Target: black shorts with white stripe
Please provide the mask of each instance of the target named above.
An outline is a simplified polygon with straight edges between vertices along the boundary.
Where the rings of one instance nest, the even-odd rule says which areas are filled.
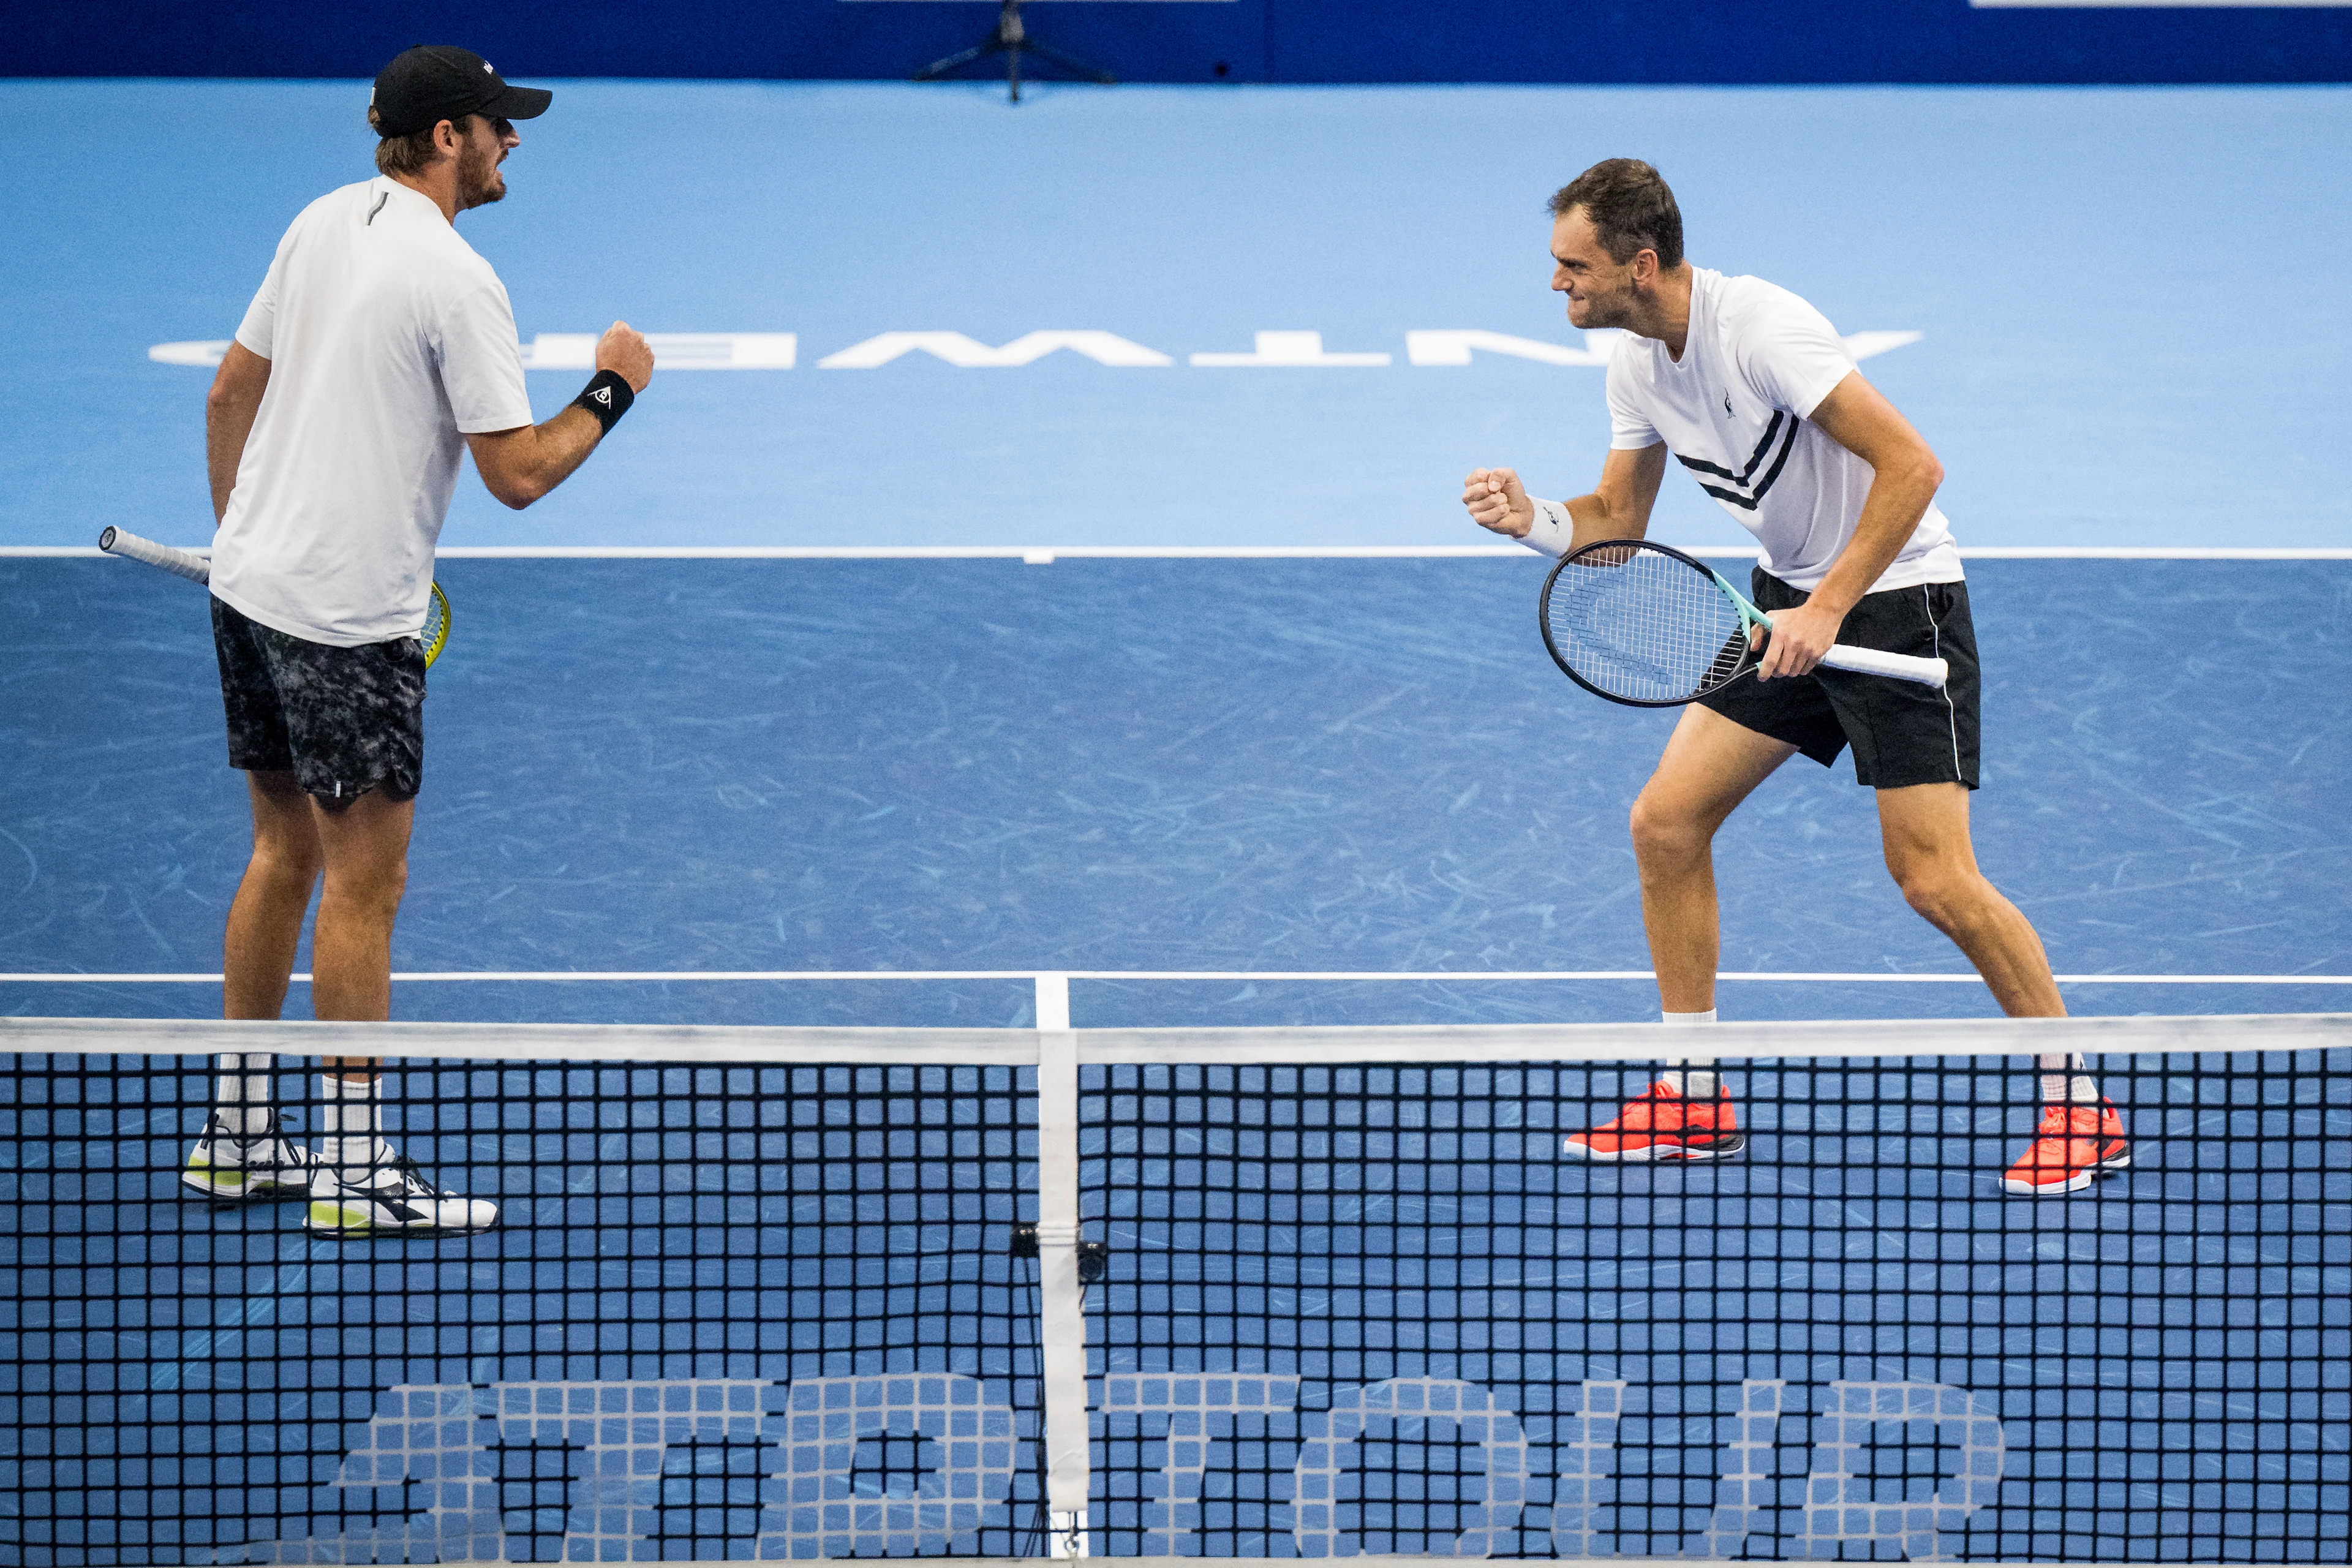
[[[1821,667],[1808,677],[1759,681],[1750,676],[1700,700],[1705,706],[1749,729],[1796,746],[1807,756],[1827,767],[1851,743],[1858,784],[1887,789],[1948,781],[1978,788],[1979,666],[1965,582],[1948,582],[1872,593],[1861,599],[1843,622],[1839,642],[1906,655],[1944,658],[1949,664],[1948,684],[1941,690],[1909,681]],[[1753,572],[1751,598],[1767,614],[1804,604],[1810,596],[1759,568]]]

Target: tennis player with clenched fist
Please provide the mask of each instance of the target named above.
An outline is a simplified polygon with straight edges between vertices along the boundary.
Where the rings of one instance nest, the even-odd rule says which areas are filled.
[[[322,1021],[389,1017],[390,939],[404,881],[415,798],[422,783],[425,657],[415,637],[426,616],[434,555],[465,449],[499,500],[519,510],[548,493],[580,466],[649,383],[655,362],[644,337],[617,321],[597,344],[595,375],[575,401],[545,423],[532,423],[511,307],[497,273],[456,232],[457,214],[507,195],[501,164],[520,142],[512,123],[544,113],[551,92],[510,86],[478,55],[441,45],[407,49],[378,74],[368,110],[378,174],[311,202],[287,230],[207,395],[207,458],[217,520],[209,588],[232,765],[248,775],[254,848],[228,915],[225,945],[226,1016],[265,1020],[279,1016],[311,890],[320,888],[312,952],[314,1013]],[[308,1230],[338,1238],[477,1233],[496,1223],[496,1205],[438,1191],[381,1136],[376,1061],[331,1058],[322,1080],[324,1147],[314,1154],[285,1137],[271,1102],[269,1056],[223,1057],[217,1104],[183,1173],[187,1189],[217,1201],[306,1197]]]
[[[1575,326],[1623,331],[1606,376],[1612,444],[1595,492],[1564,503],[1529,498],[1514,470],[1481,468],[1468,475],[1463,499],[1474,522],[1557,556],[1604,541],[1642,539],[1671,457],[1760,544],[1752,595],[1771,626],[1755,678],[1732,679],[1690,701],[1631,814],[1645,925],[1666,1023],[1714,1022],[1719,931],[1711,843],[1727,816],[1791,755],[1828,765],[1851,746],[1858,784],[1875,789],[1885,863],[1912,908],[1956,942],[2010,1016],[2062,1016],[2065,1011],[2041,941],[2024,915],[1980,873],[1971,842],[1968,797],[1979,784],[1979,665],[1961,557],[1935,497],[1944,471],[1924,437],[1862,375],[1832,323],[1804,300],[1765,280],[1696,268],[1684,257],[1682,216],[1668,185],[1649,163],[1617,158],[1595,165],[1551,197],[1553,281]],[[1711,1058],[1696,1054],[1604,1125],[1566,1139],[1567,1155],[1601,1162],[1699,1162],[1738,1157],[1746,1143]],[[2041,1058],[2044,1114],[2032,1144],[2000,1177],[2002,1190],[2028,1196],[2080,1191],[2130,1163],[2120,1116],[2102,1100],[2080,1057]],[[1823,664],[1836,644],[1943,664],[1949,679],[1931,685]]]

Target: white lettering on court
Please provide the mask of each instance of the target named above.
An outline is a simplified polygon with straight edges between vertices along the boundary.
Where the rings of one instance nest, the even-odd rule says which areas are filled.
[[[1066,350],[1113,367],[1154,367],[1172,364],[1171,357],[1104,331],[1038,331],[1027,333],[996,349],[961,333],[950,331],[895,331],[883,333],[819,360],[818,369],[874,369],[918,350],[961,368],[1016,367],[1029,364],[1056,351]]]
[[[1408,361],[1415,366],[1471,366],[1475,350],[1560,366],[1606,366],[1620,333],[1605,329],[1588,332],[1584,348],[1478,330],[1416,330],[1406,332]]]
[[[1193,367],[1370,367],[1389,365],[1391,356],[1383,353],[1328,353],[1324,350],[1320,332],[1302,331],[1263,331],[1254,333],[1255,351],[1248,353],[1194,353],[1189,358]]]
[[[823,369],[875,369],[917,352],[961,369],[1021,367],[1064,350],[1111,367],[1162,367],[1176,363],[1170,355],[1105,331],[1032,331],[997,348],[956,331],[885,331],[818,360]],[[1416,367],[1467,368],[1483,353],[1569,368],[1606,367],[1623,334],[1598,328],[1584,334],[1583,347],[1475,329],[1414,330],[1406,332],[1406,362]],[[787,332],[646,333],[659,370],[790,370],[797,364],[797,334]],[[1252,351],[1192,353],[1188,363],[1200,368],[1382,367],[1393,363],[1388,353],[1328,352],[1318,331],[1256,331]],[[526,370],[592,370],[597,336],[590,333],[539,333],[519,350]],[[153,363],[201,368],[218,366],[231,340],[195,340],[154,343],[146,353]],[[1873,331],[1846,335],[1842,341],[1857,363],[1919,341],[1925,334],[1915,331]]]

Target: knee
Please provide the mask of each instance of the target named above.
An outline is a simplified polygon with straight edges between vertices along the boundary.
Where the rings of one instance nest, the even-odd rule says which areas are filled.
[[[316,842],[291,835],[257,834],[247,873],[261,879],[276,890],[289,893],[299,890],[306,897],[320,872],[320,857]]]
[[[1911,909],[1931,923],[1946,932],[1967,924],[1971,911],[1981,902],[1982,878],[1975,874],[1929,864],[1893,868],[1895,881]]]
[[[323,896],[351,910],[388,921],[394,916],[404,893],[407,868],[404,855],[384,861],[328,867]]]
[[[1638,861],[1646,868],[1685,864],[1706,854],[1712,837],[1709,824],[1662,804],[1646,792],[1637,797],[1630,816],[1631,835]]]

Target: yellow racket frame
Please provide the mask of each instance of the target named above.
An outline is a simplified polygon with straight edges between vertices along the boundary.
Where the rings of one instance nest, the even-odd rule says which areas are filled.
[[[429,607],[426,621],[421,634],[425,661],[429,669],[446,644],[452,617],[449,602],[436,580],[431,585]]]

